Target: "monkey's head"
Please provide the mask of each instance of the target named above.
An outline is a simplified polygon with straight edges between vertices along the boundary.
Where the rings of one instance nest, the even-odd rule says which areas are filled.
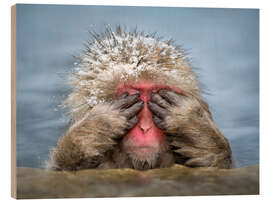
[[[156,92],[161,89],[170,89],[181,94],[189,94],[195,97],[200,97],[200,89],[195,75],[192,71],[188,60],[185,54],[178,46],[174,46],[171,40],[165,42],[161,40],[153,35],[146,35],[135,30],[130,32],[125,32],[119,26],[115,32],[108,28],[105,33],[100,35],[93,34],[93,41],[89,43],[84,53],[78,57],[79,61],[69,80],[73,90],[65,102],[70,110],[72,119],[76,121],[83,117],[87,111],[97,104],[104,102],[111,102],[119,95],[125,92],[132,94],[139,93],[141,101],[144,101],[144,106],[138,115],[139,119],[137,125],[130,130],[124,137],[122,143],[124,150],[130,154],[135,159],[153,161],[157,156],[166,147],[166,137],[163,132],[153,123],[151,111],[148,109],[147,102],[151,100],[151,93]]]

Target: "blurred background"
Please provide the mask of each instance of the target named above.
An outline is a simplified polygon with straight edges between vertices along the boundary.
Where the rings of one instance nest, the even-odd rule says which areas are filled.
[[[88,31],[93,30],[98,33],[103,32],[106,26],[114,27],[119,24],[124,26],[127,30],[136,28],[147,33],[155,32],[166,39],[174,38],[175,42],[183,47],[192,59],[191,63],[205,88],[206,93],[204,97],[209,104],[215,120],[219,128],[229,140],[231,145],[236,166],[237,167],[259,164],[259,9],[188,8],[140,7],[48,5],[37,5],[17,4],[17,74],[17,166],[26,167],[43,168],[48,157],[50,149],[56,145],[57,141],[65,132],[69,120],[63,109],[59,106],[69,91],[66,82],[67,74],[72,70],[75,60],[73,56],[79,55],[84,48],[83,43],[90,39]]]

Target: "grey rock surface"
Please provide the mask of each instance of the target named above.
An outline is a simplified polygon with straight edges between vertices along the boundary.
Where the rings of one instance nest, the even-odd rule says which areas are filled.
[[[120,197],[165,196],[210,195],[246,195],[259,194],[259,165],[247,167],[230,169],[204,168],[188,168],[184,166],[175,165],[170,168],[156,169],[144,171],[138,171],[130,169],[112,169],[108,170],[94,169],[84,170],[75,172],[59,171],[53,171],[29,168],[17,168],[17,198],[21,199],[28,198],[52,198],[107,197]]]

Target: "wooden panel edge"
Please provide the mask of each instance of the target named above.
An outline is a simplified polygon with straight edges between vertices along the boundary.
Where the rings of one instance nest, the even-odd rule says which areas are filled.
[[[17,187],[16,170],[17,166],[16,161],[16,5],[11,6],[11,197],[16,198],[17,198]]]

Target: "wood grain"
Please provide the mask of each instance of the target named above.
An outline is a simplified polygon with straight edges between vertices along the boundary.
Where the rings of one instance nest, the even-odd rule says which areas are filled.
[[[11,7],[11,196],[14,198],[18,197],[17,196],[17,190],[16,169],[16,5],[15,5]]]

